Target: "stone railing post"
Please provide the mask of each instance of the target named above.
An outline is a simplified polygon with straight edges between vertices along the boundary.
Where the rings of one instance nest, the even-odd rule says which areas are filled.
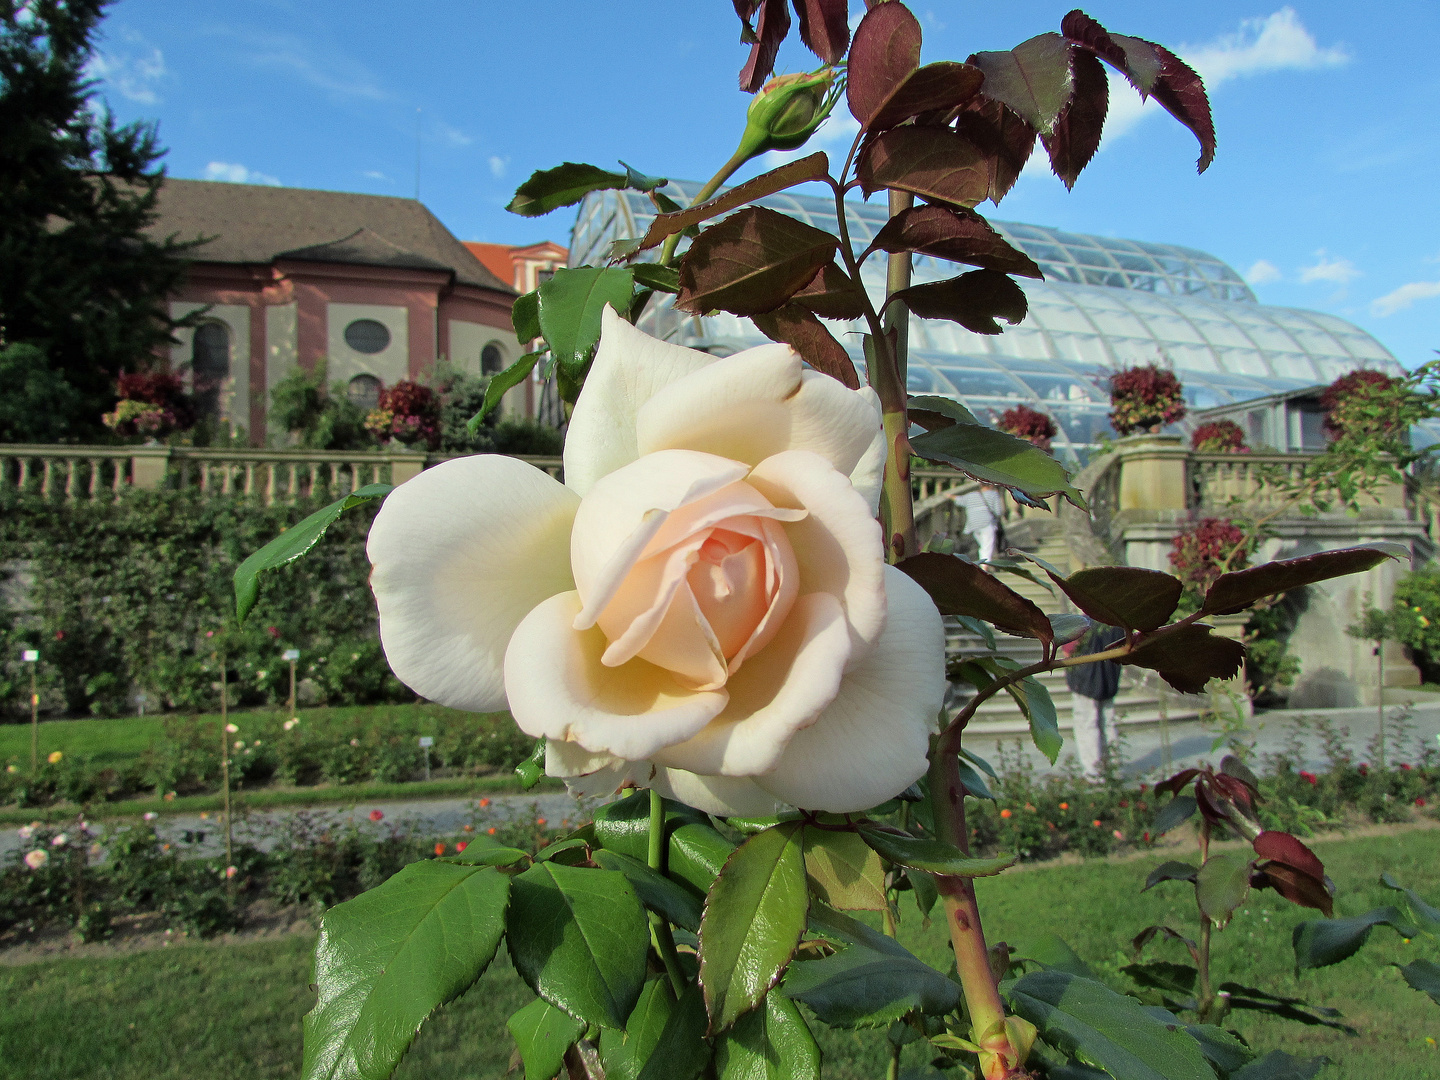
[[[426,462],[426,454],[422,451],[393,451],[386,457],[391,467],[391,483],[397,486],[415,477],[424,469]]]
[[[134,488],[148,490],[158,490],[163,487],[169,466],[170,450],[168,446],[157,445],[135,447],[131,454],[131,483]]]
[[[1142,435],[1120,440],[1115,447],[1121,457],[1118,502],[1117,510],[1185,512],[1190,506],[1188,468],[1190,452],[1184,447],[1180,436],[1160,435]]]

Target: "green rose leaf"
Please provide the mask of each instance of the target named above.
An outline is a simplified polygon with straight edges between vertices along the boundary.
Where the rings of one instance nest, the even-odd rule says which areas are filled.
[[[1011,634],[1036,639],[1046,643],[1052,640],[1052,625],[1041,609],[1033,602],[1011,589],[979,566],[956,556],[930,552],[923,552],[900,561],[896,566],[923,587],[943,615],[960,616],[982,619]]]
[[[938,898],[938,890],[933,876],[929,873],[911,868],[905,868],[905,876],[909,881],[921,914],[928,919]]]
[[[882,911],[887,905],[883,867],[879,857],[857,833],[807,827],[804,832],[805,866],[815,896],[837,910],[859,910]]]
[[[606,1080],[636,1080],[652,1054],[676,1006],[674,995],[665,979],[655,979],[646,983],[623,1031],[615,1029],[602,1029],[599,1044]]]
[[[1214,1080],[1215,1075],[1195,1039],[1181,1027],[1163,1022],[1147,1011],[1136,999],[1116,993],[1097,981],[1057,970],[1026,974],[1009,988],[1008,996],[1014,1011],[1034,1025],[1045,1042],[1061,1051],[1127,1080]]]
[[[695,933],[700,929],[702,905],[692,892],[672,881],[646,864],[619,852],[601,848],[593,852],[593,860],[603,868],[623,873],[646,908],[657,912],[669,922]]]
[[[459,865],[488,866],[506,866],[527,861],[531,858],[528,853],[520,849],[493,843],[486,843],[477,838],[469,841],[464,851],[459,852],[453,856],[446,857],[443,861]]]
[[[629,309],[634,281],[634,270],[628,267],[580,267],[556,269],[553,277],[538,288],[538,317],[542,331],[561,373],[571,380],[581,380],[600,336],[602,312],[607,303],[621,313]]]
[[[1195,982],[1199,972],[1194,966],[1163,961],[1156,961],[1144,964],[1133,964],[1122,967],[1121,972],[1127,975],[1139,986],[1156,989],[1180,995],[1193,995]]]
[[[639,244],[641,249],[654,247],[670,236],[757,199],[780,192],[801,183],[825,179],[829,169],[828,157],[821,151],[768,172],[727,190],[711,199],[682,210],[678,209],[656,216]]]
[[[523,344],[540,337],[542,333],[539,321],[538,292],[533,290],[517,297],[512,306],[511,319],[517,340]]]
[[[1229,1075],[1254,1059],[1255,1054],[1248,1046],[1224,1029],[1210,1025],[1186,1024],[1185,1028],[1196,1040],[1208,1060],[1215,1066],[1222,1076]]]
[[[1245,656],[1245,646],[1240,642],[1214,635],[1211,628],[1203,624],[1191,624],[1141,642],[1130,654],[1117,658],[1118,663],[1140,666],[1158,671],[1162,678],[1177,690],[1186,693],[1201,693],[1211,678],[1229,679],[1239,671]]]
[[[927,431],[932,431],[959,423],[978,426],[985,426],[965,406],[953,400],[931,395],[915,395],[908,398],[908,416],[911,422],[920,426]]]
[[[546,752],[545,739],[538,739],[529,756],[518,765],[514,771],[522,786],[522,790],[529,791],[544,777],[544,764]]]
[[[996,270],[980,269],[947,280],[913,286],[895,293],[893,298],[900,300],[916,315],[923,318],[944,319],[956,322],[975,333],[985,335],[997,335],[1003,332],[996,319],[1001,317],[1014,326],[1025,319],[1028,304],[1025,294],[1019,285],[1006,274]]]
[[[660,187],[666,186],[669,182],[667,178],[652,177],[639,172],[623,161],[618,162],[626,169],[626,186],[631,189],[646,193],[650,193]]]
[[[1400,972],[1409,986],[1430,996],[1436,1003],[1440,1005],[1440,966],[1428,960],[1420,959],[1399,967]]]
[[[1308,921],[1297,925],[1292,932],[1292,943],[1298,971],[1328,966],[1346,959],[1358,951],[1366,942],[1372,929],[1378,925],[1387,925],[1394,929],[1403,937],[1415,937],[1418,931],[1396,906],[1386,906],[1355,917]]]
[[[786,822],[751,836],[732,853],[709,891],[700,930],[701,949],[700,976],[711,1034],[728,1029],[740,1015],[754,1008],[777,981],[800,941],[809,905],[800,822]]]
[[[1275,1050],[1229,1074],[1228,1080],[1312,1080],[1328,1063],[1328,1059],[1323,1057],[1301,1059],[1279,1050]]]
[[[973,797],[994,801],[995,797],[981,774],[962,756],[958,761],[958,768],[959,776],[967,794]]]
[[[1432,935],[1440,934],[1440,911],[1427,903],[1415,892],[1399,884],[1390,873],[1386,872],[1381,877],[1381,884],[1390,889],[1403,892],[1406,897],[1411,914],[1421,930]]]
[[[366,485],[307,517],[281,534],[245,559],[234,573],[237,621],[243,624],[258,600],[260,573],[292,562],[310,551],[334,521],[346,510],[375,499],[382,499],[395,488],[387,483]]]
[[[686,990],[670,1015],[636,1080],[694,1080],[707,1066],[711,1057],[711,1048],[706,1036],[706,1012],[701,987],[693,985]]]
[[[1001,102],[1043,135],[1049,135],[1071,96],[1073,84],[1069,45],[1059,34],[1045,33],[1023,42],[1013,50],[976,53],[967,62],[983,71],[985,76],[982,93],[992,100]]]
[[[1239,614],[1260,598],[1289,591],[1309,584],[1371,569],[1388,559],[1410,559],[1409,546],[1388,542],[1373,542],[1364,545],[1321,552],[1298,558],[1267,563],[1244,570],[1221,575],[1208,590],[1201,611],[1202,615]]]
[[[812,910],[812,928],[845,946],[829,957],[793,963],[784,982],[784,994],[809,1006],[825,1024],[841,1027],[870,1027],[886,1025],[917,1009],[931,1015],[943,1015],[959,1006],[960,986],[914,956],[898,942],[842,914],[818,906]]]
[[[1078,608],[1096,621],[1130,630],[1154,630],[1167,622],[1178,604],[1184,586],[1178,579],[1166,573],[1137,567],[1116,566],[1087,568],[1065,577],[1049,574],[1054,582]]]
[[[428,1015],[472,986],[492,959],[505,929],[510,880],[498,870],[425,861],[407,866],[383,884],[329,910],[322,919],[315,957],[316,1005],[303,1021],[304,1049],[302,1075],[308,1080],[388,1080]]]
[[[630,185],[626,174],[612,172],[587,164],[566,162],[554,168],[536,171],[518,189],[506,209],[519,215],[530,217],[541,216],[559,208],[576,204],[592,191],[624,188]]]
[[[636,283],[644,287],[673,294],[679,292],[679,280],[678,271],[671,267],[652,263],[641,262],[633,265]]]
[[[1146,891],[1158,884],[1167,881],[1184,881],[1194,884],[1197,878],[1198,870],[1193,864],[1172,860],[1162,864],[1149,874],[1141,891]]]
[[[1054,764],[1063,745],[1063,738],[1059,732],[1057,712],[1049,692],[1041,682],[1032,676],[1005,687],[1027,720],[1034,745]]]
[[[906,191],[930,200],[969,208],[988,196],[990,188],[990,172],[988,160],[975,145],[948,128],[905,126],[886,131],[868,142],[857,167],[857,177],[866,196],[886,187]]]
[[[666,829],[669,839],[667,877],[694,891],[697,897],[704,896],[735,846],[711,826],[706,816],[682,803],[665,800]],[[621,853],[643,863],[648,858],[649,792],[643,790],[597,809],[594,816],[596,841],[603,848]]]
[[[680,290],[674,305],[680,310],[700,314],[719,309],[746,317],[774,310],[807,285],[833,259],[839,241],[829,233],[765,207],[751,206],[704,230],[687,251],[679,266]]]
[[[950,876],[973,877],[994,876],[1015,863],[1015,857],[972,858],[954,847],[939,840],[919,838],[866,822],[859,825],[859,834],[868,845],[889,861],[917,869]]]
[[[888,220],[867,249],[896,253],[908,251],[950,261],[961,262],[1004,273],[1044,279],[1039,266],[1027,255],[1012,246],[976,212],[938,205],[921,205],[904,210]]]
[[[538,352],[524,354],[508,368],[491,376],[487,385],[480,409],[467,423],[467,429],[472,436],[477,432],[485,416],[498,406],[505,393],[525,380],[534,368],[540,356]]]
[[[757,1008],[739,1019],[716,1049],[717,1080],[821,1080],[821,1054],[817,1043],[796,1006],[777,990],[767,995],[763,1008]]]
[[[607,1027],[623,1027],[645,981],[648,938],[646,915],[635,893],[622,874],[608,870],[573,867],[554,862],[539,862],[513,879],[509,920],[509,949],[517,971],[542,998],[589,1023]]]
[[[564,1056],[569,1047],[585,1032],[586,1024],[543,1000],[538,999],[511,1016],[507,1022],[507,1026],[519,1050],[524,1067],[525,1080],[552,1080],[562,1069]]]
[[[923,458],[948,464],[977,480],[1018,490],[1034,499],[1044,499],[1058,493],[1083,510],[1087,509],[1081,493],[1070,484],[1070,475],[1058,461],[1029,442],[988,427],[958,423],[953,425],[925,433],[911,440],[913,452]]]
[[[1086,978],[1094,978],[1093,970],[1062,937],[1053,933],[1044,933],[1029,942],[1020,952],[1020,956],[1028,960],[1033,960],[1049,969],[1055,969]]]
[[[1246,853],[1232,852],[1221,852],[1212,855],[1201,865],[1196,878],[1196,893],[1200,910],[1219,928],[1223,928],[1248,894],[1253,861]]]

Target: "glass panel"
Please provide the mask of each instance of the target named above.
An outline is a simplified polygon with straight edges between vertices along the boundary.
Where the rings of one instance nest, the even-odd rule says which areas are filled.
[[[960,393],[968,396],[997,396],[1002,397],[1029,396],[1024,387],[1014,379],[997,370],[958,369],[946,367],[937,369]]]
[[[1110,361],[1110,357],[1101,338],[1092,334],[1056,334],[1051,336],[1058,356],[1065,360],[1097,365],[1107,365]]]
[[[1312,359],[1305,354],[1291,353],[1274,353],[1266,355],[1271,371],[1276,375],[1314,382],[1319,373]]]

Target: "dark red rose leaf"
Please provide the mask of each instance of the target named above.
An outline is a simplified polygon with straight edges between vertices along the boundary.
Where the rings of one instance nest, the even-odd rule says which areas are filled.
[[[871,249],[892,253],[908,251],[1012,274],[1042,279],[1043,275],[1037,264],[1027,255],[1012,246],[979,215],[971,211],[936,205],[923,205],[910,208],[889,219],[872,242]]]
[[[894,298],[901,299],[914,314],[922,318],[941,318],[956,322],[975,333],[992,335],[1003,332],[995,318],[1002,318],[1012,325],[1022,322],[1028,309],[1024,291],[1010,278],[999,271],[983,269],[969,272],[953,279],[910,287],[894,294]]]
[[[1271,861],[1260,865],[1252,875],[1252,888],[1271,888],[1287,899],[1297,904],[1318,910],[1328,917],[1333,917],[1333,897],[1325,882],[1297,868],[1283,862]]]
[[[758,17],[754,31],[754,39],[748,59],[740,74],[740,88],[747,93],[754,93],[761,89],[772,73],[778,49],[789,31],[791,23],[789,11],[784,0],[760,0],[759,5],[751,10],[758,10]],[[741,7],[737,2],[737,13]]]
[[[840,381],[852,390],[858,390],[860,385],[855,366],[845,349],[811,311],[793,300],[773,311],[752,316],[752,320],[758,329],[772,340],[789,344],[813,368]]]
[[[1077,9],[1067,14],[1062,21],[1061,32],[1066,39],[1091,51],[1128,75],[1128,61],[1125,51],[1111,37],[1102,25],[1084,12]]]
[[[1285,864],[1321,881],[1326,876],[1322,861],[1302,841],[1287,833],[1278,831],[1264,831],[1254,840],[1252,845],[1259,856]]]
[[[1119,660],[1123,664],[1130,664],[1155,670],[1174,688],[1185,693],[1200,693],[1211,678],[1228,679],[1240,670],[1246,651],[1243,643],[1214,635],[1209,627],[1193,624],[1142,641],[1135,651]]]
[[[1017,114],[1000,102],[991,100],[981,94],[975,98],[956,116],[955,125],[957,133],[977,147],[986,161],[989,175],[989,188],[986,196],[997,204],[1011,189],[1031,155],[1037,135],[1036,130]]]
[[[1255,798],[1255,793],[1246,783],[1232,776],[1221,774],[1213,774],[1206,780],[1236,804],[1248,810],[1253,809]]]
[[[1403,545],[1381,542],[1366,545],[1332,550],[1287,560],[1277,561],[1222,575],[1212,584],[1206,594],[1202,614],[1209,615],[1233,614],[1243,611],[1259,599],[1320,581],[1368,570],[1382,563],[1388,558],[1409,558],[1409,550]]]
[[[1252,792],[1258,796],[1259,786],[1258,780],[1250,769],[1237,757],[1233,755],[1226,755],[1221,761],[1221,772],[1238,780],[1245,784]]]
[[[800,36],[805,45],[827,64],[835,64],[844,57],[850,41],[846,0],[794,0],[794,7],[799,23]]]
[[[884,102],[865,125],[869,131],[877,132],[894,127],[912,118],[934,114],[942,117],[967,103],[979,91],[985,75],[974,66],[952,62],[938,62],[920,68],[909,75]]]
[[[826,266],[802,289],[793,296],[794,302],[825,318],[851,320],[862,318],[865,313],[864,294],[838,265],[833,262]]]
[[[947,128],[908,126],[887,131],[868,141],[861,154],[856,172],[866,196],[886,187],[907,191],[934,201],[969,207],[987,197],[990,189],[990,165],[976,145]]]
[[[1200,770],[1193,768],[1189,768],[1180,771],[1163,781],[1156,784],[1154,790],[1157,795],[1165,793],[1176,794],[1188,784],[1199,774]]]
[[[896,566],[917,581],[928,593],[942,614],[982,619],[1011,634],[1038,639],[1048,644],[1054,638],[1051,624],[1039,607],[979,567],[954,556],[931,552],[925,552],[900,561]]]
[[[1040,136],[1051,161],[1052,169],[1068,189],[1073,187],[1078,176],[1093,157],[1099,146],[1108,107],[1108,81],[1103,65],[1093,54],[1076,47],[1070,49],[1074,87],[1072,96],[1057,120],[1052,134]]]
[[[1203,781],[1197,781],[1194,790],[1197,803],[1202,816],[1212,825],[1225,824],[1229,818],[1225,810],[1212,796]]]
[[[751,206],[702,231],[685,254],[679,266],[680,290],[674,305],[681,310],[699,314],[718,309],[746,317],[773,310],[807,285],[833,257],[839,243],[832,235],[767,208]]]
[[[1158,45],[1152,45],[1162,59],[1161,73],[1152,90],[1152,94],[1168,112],[1193,132],[1201,145],[1201,154],[1197,161],[1198,171],[1204,172],[1215,158],[1216,138],[1209,101],[1202,79],[1194,70],[1172,53]]]
[[[1178,579],[1158,571],[1126,566],[1122,567],[1096,567],[1078,571],[1067,578],[1049,575],[1083,613],[1100,622],[1130,630],[1153,630],[1164,624],[1176,609],[1183,587]]]
[[[825,152],[817,152],[788,163],[729,189],[716,197],[680,210],[660,214],[652,222],[636,250],[644,250],[659,245],[669,236],[765,196],[777,193],[804,182],[822,179],[828,175],[829,163]]]
[[[891,2],[872,7],[857,26],[847,62],[847,103],[853,115],[863,126],[919,66],[922,34],[919,23],[903,3]]]
[[[1071,97],[1073,85],[1069,43],[1059,34],[1047,33],[1031,38],[1010,51],[974,53],[966,62],[981,69],[986,74],[982,92],[986,97],[1003,103],[1042,134],[1049,134]]]

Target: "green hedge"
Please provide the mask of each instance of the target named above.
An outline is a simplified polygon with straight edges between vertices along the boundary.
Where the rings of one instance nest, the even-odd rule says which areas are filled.
[[[244,498],[209,499],[194,491],[128,491],[115,503],[62,503],[12,493],[0,500],[0,571],[12,576],[28,563],[30,610],[0,609],[0,717],[13,720],[28,715],[29,673],[19,659],[22,647],[40,648],[40,705],[45,715],[116,715],[134,711],[134,693],[144,690],[151,710],[213,711],[219,703],[217,648],[224,645],[233,707],[283,702],[288,694],[288,667],[279,657],[283,648],[302,650],[301,676],[316,699],[331,704],[367,704],[415,700],[389,671],[380,648],[363,544],[374,510],[359,509],[341,518],[309,556],[266,577],[257,607],[242,631],[233,630],[232,571],[246,555],[330,500],[326,497],[270,506]],[[13,604],[18,582],[5,582]]]

